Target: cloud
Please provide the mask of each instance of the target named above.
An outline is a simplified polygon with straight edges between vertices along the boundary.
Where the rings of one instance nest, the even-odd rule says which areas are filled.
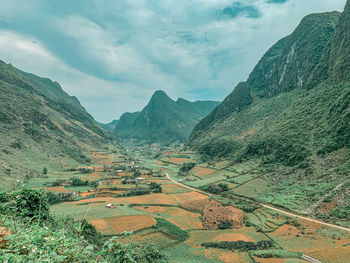
[[[234,18],[238,17],[239,15],[243,15],[248,17],[251,18],[256,18],[261,17],[261,15],[258,9],[257,10],[254,6],[246,5],[245,5],[240,2],[236,2],[231,5],[233,6],[226,7],[226,8],[222,10],[222,14],[227,17]]]
[[[71,94],[76,96],[93,116],[100,121],[109,121],[127,111],[141,110],[155,90],[163,89],[173,98],[182,97],[193,100],[206,99],[222,100],[234,87],[238,82],[245,80],[264,52],[278,40],[293,31],[303,16],[313,12],[320,12],[343,8],[346,0],[287,0],[240,0],[171,0],[157,1],[135,0],[79,0],[75,1],[61,0],[46,1],[34,0],[29,4],[26,0],[3,0],[0,12],[0,58],[32,73],[52,78],[62,84],[63,88]]]

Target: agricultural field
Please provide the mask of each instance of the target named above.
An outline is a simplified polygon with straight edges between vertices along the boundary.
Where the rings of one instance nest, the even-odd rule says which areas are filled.
[[[135,155],[131,165],[130,157],[111,153],[92,152],[94,162],[92,172],[71,171],[56,173],[49,173],[43,178],[32,178],[25,186],[55,193],[74,193],[72,199],[51,205],[51,212],[58,216],[70,216],[79,220],[85,219],[104,235],[117,235],[125,231],[132,231],[131,240],[139,243],[152,244],[166,254],[171,262],[206,262],[210,263],[221,262],[299,263],[306,262],[300,257],[304,253],[323,262],[345,263],[350,257],[350,233],[340,231],[314,223],[296,219],[257,205],[245,201],[243,197],[257,199],[269,189],[268,179],[259,173],[254,165],[233,167],[226,160],[216,164],[198,163],[185,177],[178,174],[179,167],[188,162],[198,162],[197,156],[191,152],[182,152],[170,151],[163,153],[157,158],[149,159],[139,151]],[[205,242],[216,244],[220,242],[256,244],[267,241],[271,242],[272,248],[260,250],[234,250],[203,246]],[[151,182],[161,186],[161,193],[150,192],[139,195],[127,195],[140,188],[147,188]],[[51,185],[58,180],[71,180],[77,178],[88,185],[77,186]],[[135,178],[135,174],[143,179],[136,183],[126,183],[127,179]],[[224,193],[213,193],[213,189],[224,189]],[[119,171],[123,165],[123,172]],[[135,170],[134,165],[140,168]]]

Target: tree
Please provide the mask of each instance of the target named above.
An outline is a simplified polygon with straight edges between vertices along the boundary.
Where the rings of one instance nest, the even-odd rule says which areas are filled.
[[[43,169],[43,173],[45,176],[48,172],[48,170],[45,166]]]

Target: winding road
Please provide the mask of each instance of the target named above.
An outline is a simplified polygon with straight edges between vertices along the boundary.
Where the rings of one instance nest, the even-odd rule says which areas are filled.
[[[303,216],[282,210],[274,207],[270,205],[267,205],[263,203],[257,203],[266,208],[277,212],[283,214],[293,217],[299,218],[310,222],[316,223],[333,228],[345,231],[350,232],[350,228],[348,228],[332,224],[324,222],[314,219]],[[171,178],[168,173],[165,173],[166,177],[171,181],[176,184],[188,189],[207,195],[210,195],[210,193],[194,188],[178,182]]]

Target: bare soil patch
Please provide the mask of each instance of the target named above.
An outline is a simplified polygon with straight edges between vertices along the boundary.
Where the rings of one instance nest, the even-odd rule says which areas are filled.
[[[50,192],[61,193],[66,192],[70,192],[63,186],[57,186],[53,187],[47,187],[43,188],[46,190],[44,191]]]
[[[207,175],[211,174],[215,172],[216,172],[218,171],[210,168],[205,168],[197,166],[195,167],[191,170],[191,173],[195,174],[194,175],[199,177],[203,177]]]
[[[97,230],[103,234],[112,234],[112,230],[110,226],[108,224],[104,219],[92,219],[94,220],[89,220],[89,223],[95,227],[96,229]]]
[[[206,195],[199,193],[195,191],[191,191],[193,192],[183,193],[174,194],[170,194],[168,195],[175,199],[179,204],[194,200],[200,200],[209,198]]]
[[[105,220],[111,227],[116,234],[119,234],[125,231],[134,231],[142,229],[151,227],[156,224],[156,220],[153,218],[147,215],[134,215],[130,216],[121,216],[117,217],[107,218]]]

